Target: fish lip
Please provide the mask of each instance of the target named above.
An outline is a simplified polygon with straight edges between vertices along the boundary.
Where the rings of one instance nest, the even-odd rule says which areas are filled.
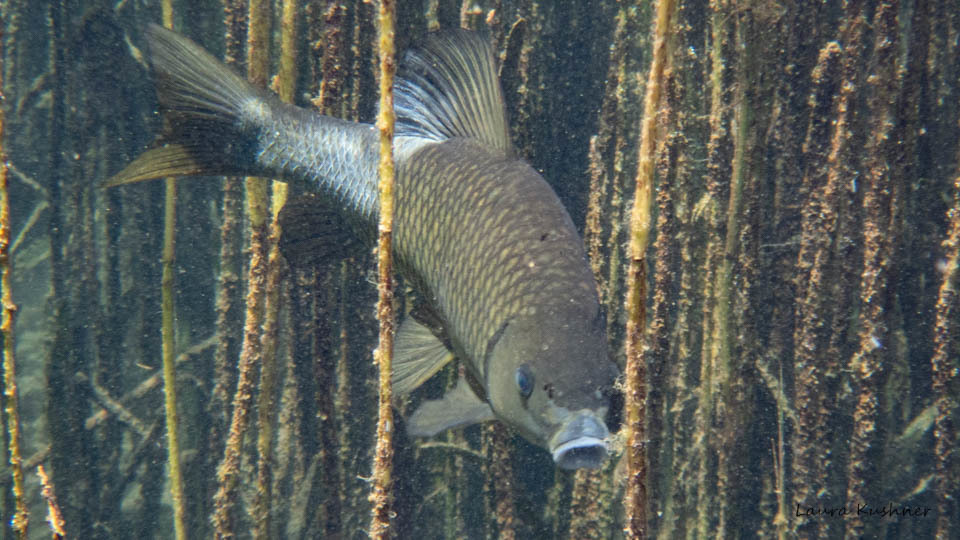
[[[604,440],[591,436],[581,436],[561,444],[552,451],[553,458],[558,467],[569,470],[584,468],[591,469],[599,469],[606,459],[608,452],[607,445]]]
[[[605,440],[610,435],[604,422],[598,418],[595,412],[588,409],[583,409],[568,416],[551,439],[550,447],[553,458],[558,467],[569,470],[583,468],[597,469],[602,466],[608,454],[608,447]]]

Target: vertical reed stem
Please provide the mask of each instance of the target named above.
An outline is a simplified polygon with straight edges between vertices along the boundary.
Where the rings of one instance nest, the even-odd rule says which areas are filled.
[[[350,265],[351,261],[346,259],[341,262],[336,283],[341,294],[336,297],[339,325],[335,379],[329,383],[329,388],[335,388],[335,395],[328,410],[335,412],[324,426],[325,432],[321,436],[340,452],[336,454],[335,473],[330,475],[333,486],[330,490],[331,497],[336,497],[336,521],[328,526],[335,529],[329,533],[339,533],[347,524],[345,508],[355,500],[355,491],[351,489],[347,481],[356,461],[355,441],[354,432],[356,425],[347,420],[352,407],[350,357],[350,333],[347,325],[349,280],[352,276]],[[334,471],[333,466],[327,470]]]
[[[936,321],[934,331],[935,349],[931,361],[934,397],[937,408],[934,431],[934,447],[936,478],[935,486],[937,505],[937,538],[950,538],[951,527],[959,527],[950,517],[956,517],[957,502],[955,495],[959,486],[956,475],[956,424],[954,417],[958,401],[953,391],[957,378],[958,362],[956,358],[951,359],[949,351],[957,349],[951,338],[955,334],[960,304],[957,293],[960,265],[960,174],[954,180],[954,196],[952,208],[948,211],[949,231],[943,245],[945,261],[942,267],[942,281],[936,306]]]
[[[16,510],[11,525],[17,537],[23,539],[27,537],[28,513],[24,497],[24,484],[21,452],[20,454],[21,433],[18,392],[16,382],[16,366],[14,352],[14,320],[17,307],[13,302],[11,285],[12,279],[10,244],[11,237],[10,218],[10,204],[8,188],[8,163],[4,148],[5,126],[4,62],[5,48],[5,18],[0,13],[0,277],[2,320],[0,326],[3,342],[3,365],[5,409],[8,434],[9,454]]]
[[[179,540],[186,538],[185,509],[179,447],[175,365],[174,314],[174,298],[173,294],[174,274],[174,255],[176,208],[176,186],[174,178],[166,178],[165,183],[164,230],[164,243],[162,255],[161,298],[161,338],[167,439],[168,471],[174,515],[175,538]]]
[[[186,539],[186,514],[180,458],[178,427],[175,364],[174,291],[175,230],[176,218],[176,180],[171,177],[165,179],[164,230],[162,257],[161,298],[161,336],[165,407],[165,416],[167,437],[168,472],[174,516],[174,530],[176,540]],[[173,9],[172,0],[163,0],[162,5],[163,26],[173,30]]]
[[[281,19],[281,56],[277,81],[278,85],[277,91],[283,101],[293,104],[296,89],[298,56],[299,30],[297,19],[300,12],[300,0],[283,0]]]
[[[794,408],[797,412],[797,424],[792,436],[791,446],[793,450],[790,485],[793,503],[812,504],[828,486],[828,473],[835,459],[829,445],[824,443],[831,408],[830,383],[838,369],[839,361],[821,352],[828,349],[830,338],[830,304],[827,300],[832,283],[840,282],[841,278],[831,260],[831,254],[840,225],[840,212],[849,196],[845,185],[853,175],[851,143],[856,96],[861,80],[859,64],[864,52],[861,44],[866,26],[862,0],[852,0],[846,3],[838,41],[824,44],[812,74],[811,111],[803,152],[811,164],[805,169],[803,185],[810,191],[801,213],[800,247],[797,256],[797,297],[795,302],[794,355]],[[831,520],[802,520],[796,523],[799,538],[831,536]]]
[[[217,341],[213,363],[213,386],[208,407],[210,422],[207,438],[206,470],[214,469],[219,458],[223,455],[231,414],[231,400],[237,372],[236,360],[240,352],[242,307],[240,303],[241,286],[240,279],[241,270],[240,251],[242,220],[240,194],[240,179],[236,177],[225,177],[222,186],[222,218],[220,234],[218,289],[216,304],[216,329]],[[236,68],[244,56],[247,11],[245,0],[225,0],[224,5],[225,50],[224,60],[227,65]],[[212,510],[212,499],[218,483],[215,475],[205,481],[202,512],[207,516]]]
[[[52,536],[53,540],[59,540],[66,537],[65,527],[62,515],[55,494],[52,484],[47,474],[43,465],[39,464],[37,467],[37,473],[39,477],[42,490],[41,494],[47,504],[48,510],[47,522],[48,522],[52,531]]]
[[[392,233],[394,209],[394,187],[395,173],[392,149],[395,118],[393,106],[393,79],[396,70],[394,36],[395,6],[393,0],[381,0],[379,6],[378,38],[380,65],[380,103],[377,125],[380,135],[379,189],[378,284],[379,298],[377,308],[377,315],[379,322],[379,344],[375,354],[375,359],[379,366],[379,394],[377,436],[373,477],[373,490],[370,496],[373,506],[369,535],[376,540],[389,538],[390,530],[392,467],[393,450],[392,445],[393,426],[391,405],[392,397],[391,373],[393,348],[394,320],[392,281]]]
[[[242,440],[248,427],[253,398],[255,370],[253,366],[261,361],[262,351],[260,329],[264,319],[265,286],[266,272],[267,196],[265,180],[249,176],[246,180],[247,210],[250,222],[250,257],[243,342],[239,361],[237,386],[233,401],[231,424],[227,442],[218,472],[219,487],[214,497],[215,505],[213,518],[216,538],[235,538],[234,507],[237,502],[237,488]],[[253,85],[263,88],[268,79],[271,5],[267,0],[251,0],[249,7],[248,42],[248,78]]]
[[[323,29],[318,46],[323,48],[321,63],[321,72],[322,78],[320,82],[319,95],[314,100],[314,104],[322,114],[332,114],[336,111],[340,115],[345,114],[347,101],[342,94],[346,91],[345,80],[346,73],[344,57],[347,27],[345,20],[347,16],[347,7],[339,0],[328,0],[323,13]]]
[[[488,536],[494,536],[500,540],[514,540],[519,536],[518,531],[523,521],[516,516],[515,499],[515,484],[508,446],[509,436],[504,427],[496,423],[490,423],[484,427],[482,438],[483,449],[486,460],[483,472],[485,479],[484,487],[485,507],[492,516],[488,531]]]
[[[273,475],[273,443],[276,415],[277,347],[278,323],[281,283],[284,271],[284,264],[279,246],[281,232],[279,222],[279,214],[287,198],[287,183],[275,181],[272,185],[272,218],[269,230],[269,252],[267,261],[263,332],[261,342],[261,372],[257,411],[258,415],[257,446],[258,459],[257,474],[257,487],[253,513],[255,523],[254,538],[269,538],[271,534],[270,524]]]
[[[631,215],[626,304],[627,321],[626,326],[626,394],[625,399],[627,451],[627,483],[624,503],[626,512],[626,538],[645,538],[647,524],[646,505],[645,407],[646,394],[645,381],[645,359],[641,349],[646,318],[646,250],[649,240],[654,172],[657,112],[664,76],[670,20],[676,3],[672,0],[661,0],[657,3],[652,62],[648,79],[641,130],[635,198]]]
[[[886,350],[890,335],[888,308],[891,304],[889,285],[891,269],[890,253],[891,231],[889,220],[897,178],[890,172],[900,139],[896,130],[896,107],[899,84],[898,22],[899,4],[896,0],[886,0],[877,5],[872,26],[875,36],[872,71],[866,82],[872,129],[867,142],[863,205],[863,269],[860,280],[859,348],[850,361],[851,378],[856,392],[852,436],[850,441],[846,501],[868,500],[872,478],[877,471],[876,465],[877,431],[881,413],[880,394],[889,367],[885,365]],[[862,537],[872,524],[862,519],[857,512],[847,523],[846,535]]]
[[[287,199],[287,183],[274,181],[272,185],[272,216],[269,230],[264,327],[261,341],[262,355],[260,386],[258,397],[258,467],[257,488],[254,513],[255,525],[254,538],[269,538],[271,534],[270,524],[273,475],[273,436],[275,431],[276,391],[277,372],[276,351],[281,283],[284,263],[279,246],[281,234],[279,214]],[[292,103],[296,91],[298,27],[296,18],[299,8],[298,0],[284,0],[281,23],[281,58],[276,90],[284,102]]]
[[[730,185],[723,255],[716,275],[713,334],[711,338],[711,360],[715,385],[721,405],[736,414],[719,422],[717,461],[717,501],[720,507],[713,510],[719,514],[717,522],[717,535],[724,538],[730,533],[727,528],[730,521],[739,479],[735,477],[738,458],[735,451],[737,438],[742,431],[742,421],[743,405],[737,402],[735,388],[737,384],[733,349],[736,329],[733,313],[736,290],[734,274],[744,269],[734,267],[740,250],[741,220],[746,169],[745,157],[748,134],[752,113],[747,93],[750,75],[742,65],[737,67],[738,82],[735,99],[736,103],[731,122],[733,138],[733,153],[730,174]],[[737,49],[743,61],[750,53],[746,48],[743,32],[744,20],[735,21]]]

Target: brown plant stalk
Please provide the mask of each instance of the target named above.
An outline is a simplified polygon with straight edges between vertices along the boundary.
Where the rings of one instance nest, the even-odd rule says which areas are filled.
[[[279,214],[287,198],[287,184],[282,182],[272,182],[272,218],[269,227],[269,251],[267,263],[263,332],[261,336],[261,372],[258,396],[257,449],[258,456],[257,473],[257,488],[254,504],[255,538],[269,538],[273,475],[273,441],[276,425],[276,388],[278,373],[277,352],[278,322],[281,298],[282,280],[285,273],[285,263],[280,252],[279,243],[281,232],[279,221]]]
[[[4,56],[5,52],[4,17],[0,13],[0,289],[0,308],[2,315],[0,322],[0,331],[3,341],[3,377],[6,425],[8,433],[8,447],[15,503],[15,513],[11,524],[18,538],[27,538],[28,512],[25,500],[21,448],[21,426],[19,410],[19,398],[16,379],[14,321],[17,308],[13,301],[12,292],[10,205],[8,179],[8,160],[4,149],[5,127],[5,99],[3,90],[4,76]]]
[[[214,356],[214,377],[211,403],[209,408],[212,419],[209,441],[209,449],[213,455],[222,455],[226,429],[229,425],[231,392],[235,384],[236,373],[234,365],[241,341],[239,321],[241,316],[239,303],[240,283],[240,265],[238,250],[241,220],[240,193],[240,180],[235,177],[226,177],[223,182],[222,215],[219,262],[218,291],[216,302],[216,326],[218,339]],[[243,55],[243,41],[246,31],[242,22],[246,20],[246,3],[239,0],[229,0],[224,4],[225,34],[225,49],[224,62],[231,67],[237,67]]]
[[[625,425],[627,445],[627,481],[624,504],[626,513],[625,531],[628,538],[645,538],[647,523],[645,432],[646,360],[641,349],[646,318],[646,253],[652,221],[651,215],[658,109],[668,51],[667,46],[671,19],[675,5],[674,0],[661,0],[657,3],[654,33],[653,58],[651,63],[644,106],[644,113],[641,129],[635,197],[630,221],[629,264],[627,279],[626,312],[626,368]]]
[[[517,528],[520,521],[516,515],[513,471],[508,443],[510,437],[503,426],[495,423],[484,426],[483,441],[485,460],[484,473],[485,481],[484,486],[485,508],[492,518],[488,523],[488,537],[494,537],[503,540],[514,540],[518,537]]]
[[[276,387],[278,375],[277,349],[278,325],[281,297],[282,280],[286,266],[279,247],[282,230],[279,221],[280,212],[287,200],[287,183],[274,181],[272,185],[272,205],[269,229],[264,324],[261,339],[262,354],[261,371],[257,410],[258,414],[257,445],[258,454],[257,477],[257,488],[254,505],[254,538],[269,538],[271,529],[270,523],[273,477],[273,442],[276,418]],[[296,92],[298,30],[297,17],[299,9],[299,0],[284,0],[281,18],[281,54],[279,72],[275,82],[277,93],[284,102],[292,103]]]
[[[935,350],[931,359],[933,378],[933,392],[937,410],[934,428],[934,448],[936,479],[935,488],[937,504],[937,538],[948,538],[952,527],[956,528],[958,524],[950,518],[956,516],[957,503],[955,495],[959,485],[956,470],[956,426],[954,418],[958,406],[955,391],[957,379],[958,363],[956,357],[951,357],[951,352],[959,349],[955,339],[958,315],[960,311],[960,297],[957,290],[960,277],[960,175],[956,175],[953,186],[954,196],[952,208],[948,211],[949,231],[943,243],[944,259],[942,266],[942,278],[936,308],[936,319],[934,331]]]
[[[899,137],[894,130],[899,82],[898,58],[899,54],[898,25],[899,1],[887,0],[878,5],[872,25],[876,34],[873,54],[876,65],[866,82],[870,95],[868,102],[872,118],[867,148],[863,203],[863,230],[864,260],[860,283],[859,347],[851,360],[852,379],[855,385],[855,408],[853,412],[853,432],[850,444],[846,500],[851,501],[869,500],[869,479],[875,471],[872,449],[877,445],[876,432],[879,419],[879,395],[884,374],[889,368],[885,365],[886,349],[890,343],[888,282],[891,268],[889,215],[896,178],[890,175],[891,167],[887,157],[895,155]],[[857,512],[847,523],[847,535],[864,536],[866,524]]]
[[[392,441],[395,428],[392,416],[392,385],[391,376],[395,317],[393,303],[392,239],[394,208],[394,190],[395,172],[392,148],[393,144],[395,117],[393,106],[393,80],[396,69],[394,37],[395,5],[393,0],[381,0],[379,4],[378,46],[380,63],[380,103],[377,125],[380,134],[379,193],[378,274],[378,291],[377,316],[379,323],[379,343],[375,353],[375,359],[379,367],[379,389],[377,433],[372,491],[370,495],[373,504],[369,535],[378,540],[389,538],[391,529],[391,498],[393,449]]]
[[[42,488],[41,494],[47,504],[48,510],[47,520],[52,531],[52,536],[54,540],[58,540],[66,537],[64,521],[56,497],[53,486],[42,464],[37,465],[37,473],[39,477]]]
[[[214,533],[216,538],[235,538],[235,515],[234,508],[237,503],[237,489],[241,452],[241,444],[249,423],[255,382],[254,366],[262,360],[260,331],[264,315],[266,269],[267,203],[266,185],[263,179],[250,177],[246,179],[247,199],[247,210],[250,223],[250,259],[247,282],[248,286],[243,341],[239,363],[237,385],[233,400],[231,424],[223,458],[218,469],[218,489],[214,497]],[[271,6],[270,1],[254,0],[250,2],[248,32],[248,80],[257,87],[264,87],[268,79]]]
[[[217,278],[216,319],[215,323],[217,342],[213,357],[213,386],[208,412],[210,416],[210,427],[207,439],[207,470],[213,469],[223,453],[231,420],[232,397],[237,377],[237,360],[242,343],[241,324],[243,315],[240,301],[241,287],[240,275],[241,269],[240,251],[242,215],[240,195],[241,182],[239,177],[225,177],[222,186],[222,219],[220,233],[219,274]],[[247,2],[243,0],[225,0],[224,5],[225,50],[224,63],[236,69],[242,61],[244,55],[247,17]],[[212,511],[213,496],[219,484],[215,474],[204,483],[203,509],[206,515]]]
[[[829,289],[839,276],[831,264],[834,241],[840,226],[840,209],[844,206],[845,186],[851,174],[851,132],[854,119],[852,108],[860,80],[859,62],[866,22],[862,13],[863,2],[854,0],[846,4],[845,15],[839,33],[841,44],[830,42],[821,51],[817,66],[814,71],[810,121],[803,151],[812,163],[805,172],[804,184],[809,190],[808,200],[802,210],[800,248],[797,258],[797,290],[794,337],[794,410],[798,411],[797,426],[793,436],[794,457],[792,471],[793,503],[814,504],[818,491],[825,487],[832,458],[825,440],[827,413],[829,409],[828,381],[836,374],[838,361],[823,354],[829,345],[830,315]],[[829,520],[803,520],[798,523],[800,538],[809,538],[828,534]]]

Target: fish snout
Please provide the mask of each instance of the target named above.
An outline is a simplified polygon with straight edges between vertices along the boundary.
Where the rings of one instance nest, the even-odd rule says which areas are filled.
[[[608,453],[606,439],[609,435],[608,429],[602,419],[595,412],[588,409],[584,409],[570,415],[562,424],[550,441],[550,447],[553,458],[558,467],[571,470],[582,468],[598,469],[603,465]]]

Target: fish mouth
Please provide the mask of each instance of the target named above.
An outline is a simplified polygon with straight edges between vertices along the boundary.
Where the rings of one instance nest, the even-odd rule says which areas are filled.
[[[608,451],[606,443],[601,439],[593,437],[579,437],[561,445],[553,450],[553,458],[558,467],[569,470],[573,470],[582,468],[595,469],[600,468],[606,459]]]
[[[603,421],[599,419],[593,411],[583,410],[570,416],[551,439],[551,452],[554,460],[558,467],[569,470],[584,468],[597,469],[602,466],[608,456],[608,448],[605,441],[609,433]]]

